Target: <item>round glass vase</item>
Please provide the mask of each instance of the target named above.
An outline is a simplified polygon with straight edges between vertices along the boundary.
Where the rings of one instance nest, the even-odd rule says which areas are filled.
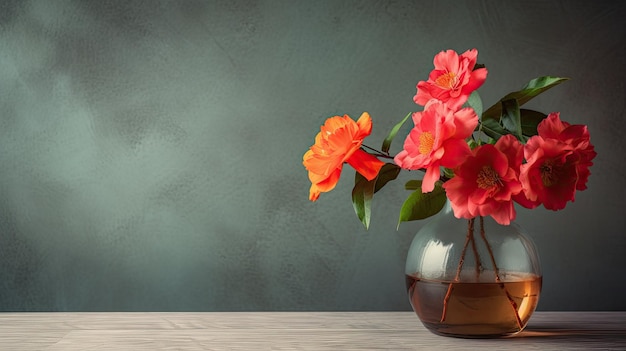
[[[490,217],[477,217],[469,220],[455,218],[448,201],[443,209],[419,230],[412,242],[406,260],[406,284],[411,305],[424,326],[435,334],[458,337],[477,338],[502,337],[516,334],[523,330],[537,305],[542,283],[542,277],[537,250],[531,238],[525,235],[521,227],[514,223],[506,226],[499,224]]]

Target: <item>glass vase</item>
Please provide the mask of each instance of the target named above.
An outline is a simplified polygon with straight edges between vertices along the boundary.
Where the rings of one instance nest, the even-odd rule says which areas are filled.
[[[523,330],[537,306],[542,283],[542,277],[537,250],[531,238],[525,235],[521,227],[515,223],[505,226],[497,223],[490,217],[477,217],[469,220],[455,218],[448,202],[440,212],[429,220],[418,232],[411,243],[406,262],[406,284],[411,305],[424,326],[435,334],[471,338],[502,337],[516,334]]]

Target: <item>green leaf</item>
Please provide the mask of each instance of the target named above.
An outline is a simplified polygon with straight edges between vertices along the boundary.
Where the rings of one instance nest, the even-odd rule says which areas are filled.
[[[518,101],[518,105],[521,106],[536,96],[557,85],[569,79],[560,77],[545,76],[533,79],[520,90],[515,92],[510,93],[503,97],[500,101],[503,101],[511,99],[515,99]],[[485,111],[482,116],[482,120],[489,119],[500,119],[502,112],[502,104],[498,102]]]
[[[399,174],[401,169],[396,164],[386,163],[381,169],[378,174],[377,177],[369,181],[359,173],[355,171],[355,184],[352,193],[352,200],[354,209],[356,214],[367,230],[369,228],[371,213],[371,205],[374,193],[378,191],[386,184],[390,181],[396,179]]]
[[[443,207],[446,201],[446,195],[445,191],[442,187],[440,182],[437,182],[433,191],[428,193],[422,193],[421,188],[421,181],[414,181],[410,181],[411,185],[415,185],[419,182],[419,188],[410,194],[403,204],[401,209],[398,224],[398,228],[401,222],[424,219],[429,217],[439,212]]]
[[[488,136],[492,138],[497,141],[501,137],[510,133],[502,127],[498,121],[492,119],[488,119],[480,122],[479,129]]]
[[[504,128],[512,134],[518,138],[518,140],[522,140],[522,131],[520,113],[520,109],[518,103],[516,99],[510,99],[502,101],[502,105],[503,113],[501,118],[501,122]]]
[[[449,168],[442,167],[442,171],[444,176],[449,179],[452,179],[455,175],[454,170]]]
[[[408,190],[414,190],[421,189],[422,181],[423,180],[409,180],[405,185],[405,189]]]
[[[375,180],[369,181],[359,173],[355,171],[355,184],[352,193],[352,200],[354,209],[356,214],[367,230],[369,228],[371,213],[371,204],[375,187]]]
[[[400,166],[390,163],[386,163],[381,169],[377,177],[374,181],[375,181],[375,187],[374,192],[377,192],[384,186],[389,182],[397,178],[401,170]]]
[[[479,146],[479,145],[478,141],[474,138],[472,138],[467,140],[467,143],[470,148],[470,149],[474,149],[475,147]]]
[[[402,126],[408,119],[412,114],[412,112],[408,114],[407,114],[402,121],[395,125],[391,130],[388,135],[384,140],[381,148],[383,152],[388,153],[389,149],[390,149],[391,143],[396,136],[398,132]]]
[[[523,135],[529,137],[537,135],[537,127],[540,122],[548,116],[542,112],[531,110],[525,109],[521,109],[520,112],[521,126]]]
[[[479,117],[482,115],[483,111],[483,107],[482,100],[477,90],[474,90],[470,95],[464,106],[473,108],[475,112]]]

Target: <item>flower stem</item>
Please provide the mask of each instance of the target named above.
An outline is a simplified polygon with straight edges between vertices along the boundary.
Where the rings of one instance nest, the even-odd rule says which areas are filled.
[[[387,153],[385,153],[374,148],[368,146],[364,144],[361,144],[361,147],[367,149],[372,152],[376,157],[379,157],[389,159],[394,159],[394,156],[392,156]]]
[[[483,270],[483,268],[479,253],[477,247],[475,237],[473,234],[473,230],[472,229],[471,242],[472,246],[472,250],[474,254],[475,261],[475,265],[476,281],[478,282],[480,274]]]
[[[387,159],[394,160],[395,156],[393,156],[386,152],[381,151],[366,145],[365,144],[361,144],[361,149],[367,149],[363,151],[369,152],[376,157]],[[445,182],[451,178],[446,177],[443,173],[439,178],[440,182]],[[421,168],[416,170],[426,173],[426,169],[424,168]]]
[[[522,322],[518,312],[518,307],[516,302],[514,301],[505,285],[501,281],[499,274],[499,269],[496,263],[495,257],[492,250],[491,246],[487,240],[485,233],[484,224],[484,220],[482,216],[480,218],[480,234],[486,246],[489,253],[490,257],[495,273],[495,279],[498,284],[505,294],[510,303],[514,313],[519,330],[523,329],[522,328]]]
[[[453,289],[453,282],[459,282],[462,269],[464,262],[467,249],[469,242],[473,240],[474,224],[474,218],[468,220],[468,230],[457,268],[454,280],[449,283],[447,291],[445,297],[444,296],[442,315],[439,323],[443,323],[445,320],[447,312],[447,305],[452,293]]]

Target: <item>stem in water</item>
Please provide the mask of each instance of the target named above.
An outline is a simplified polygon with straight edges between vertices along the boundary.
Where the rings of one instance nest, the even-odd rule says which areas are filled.
[[[487,240],[485,233],[484,226],[484,220],[482,216],[480,218],[480,234],[487,248],[495,273],[495,279],[499,286],[504,292],[512,307],[518,326],[519,330],[523,329],[522,328],[522,322],[518,312],[518,307],[516,302],[514,301],[505,285],[501,282],[499,274],[499,269],[496,263],[495,257],[492,250],[491,246]]]
[[[448,287],[443,303],[443,308],[441,317],[440,321],[442,324],[445,320],[447,312],[447,305],[452,293],[453,289],[453,282],[460,282],[460,276],[465,259],[466,252],[470,241],[473,241],[474,225],[474,218],[468,220],[468,229],[466,237],[457,268],[454,280],[449,283]]]
[[[470,239],[471,241],[472,246],[472,250],[474,254],[475,262],[475,270],[476,280],[478,283],[480,274],[482,272],[483,268],[479,253],[477,247],[475,237],[473,234],[473,230],[472,229],[472,234]]]

